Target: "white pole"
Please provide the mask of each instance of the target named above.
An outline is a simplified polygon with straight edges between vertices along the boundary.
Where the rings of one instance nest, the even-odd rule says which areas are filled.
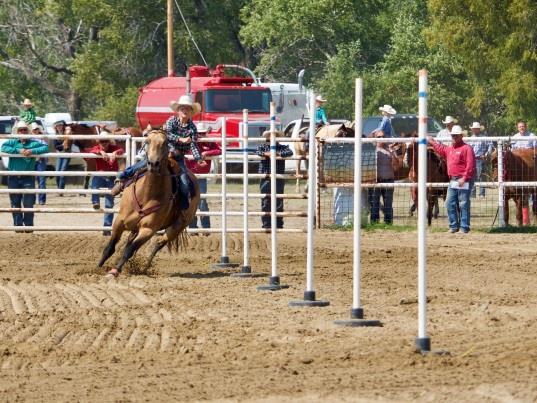
[[[126,167],[128,167],[132,165],[132,159],[131,148],[133,144],[132,143],[132,139],[130,135],[129,134],[127,138],[125,141],[125,145],[126,163]]]
[[[363,79],[357,78],[355,84],[355,131],[354,154],[354,176],[353,223],[353,245],[354,249],[353,260],[353,300],[351,312],[351,318],[358,319],[363,319],[363,310],[360,302],[361,260],[361,197],[362,159],[362,141],[363,121],[362,116],[363,94]]]
[[[242,136],[243,140],[242,144],[243,152],[243,212],[244,210],[243,225],[244,232],[243,237],[243,266],[241,270],[243,273],[247,273],[251,272],[249,261],[248,217],[248,187],[249,183],[248,176],[248,169],[249,165],[248,154],[248,109],[243,109],[243,127]]]
[[[271,196],[271,228],[272,264],[271,271],[273,279],[278,279],[279,284],[279,277],[277,265],[277,240],[276,231],[277,223],[276,208],[277,204],[276,193],[276,182],[277,184],[276,175],[276,147],[275,116],[275,103],[271,101],[270,106],[270,166]]]
[[[305,299],[307,299],[309,294],[309,298],[315,301],[314,280],[314,222],[316,201],[315,198],[315,186],[312,185],[316,182],[316,154],[315,133],[316,129],[315,114],[315,95],[311,90],[310,95],[310,108],[309,137],[308,156],[309,154],[308,177],[308,207],[307,230],[307,275]]]
[[[421,351],[430,351],[430,341],[426,331],[426,273],[427,269],[426,252],[426,207],[427,159],[427,108],[428,74],[427,70],[423,69],[419,71],[419,91],[418,95],[419,99],[418,112],[419,119],[418,124],[418,197],[418,230],[418,337],[416,341],[417,348]]]
[[[504,181],[503,168],[503,142],[499,140],[497,149],[498,157],[497,161],[498,167],[498,207],[499,227],[505,227],[504,202],[504,190],[505,192],[503,181]]]

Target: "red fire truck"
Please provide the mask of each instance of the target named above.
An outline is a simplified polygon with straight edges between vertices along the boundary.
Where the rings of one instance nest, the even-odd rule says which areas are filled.
[[[249,72],[249,70],[240,66],[218,65],[213,71],[205,66],[191,66],[186,77],[162,77],[151,82],[141,89],[136,110],[136,115],[140,127],[145,128],[149,123],[154,126],[161,126],[173,113],[170,107],[170,102],[177,99],[183,94],[191,93],[193,100],[201,104],[201,112],[193,117],[194,123],[203,122],[212,128],[210,136],[221,136],[222,127],[220,118],[227,117],[226,131],[227,137],[239,137],[242,133],[242,117],[243,109],[249,109],[248,137],[260,136],[265,130],[270,130],[270,104],[272,97],[270,89],[259,85],[253,73],[249,76],[240,75],[230,76],[225,74],[232,67]],[[239,143],[230,143],[227,147],[239,147]]]

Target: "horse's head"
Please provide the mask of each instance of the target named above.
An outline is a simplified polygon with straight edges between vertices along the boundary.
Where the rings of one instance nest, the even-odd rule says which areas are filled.
[[[163,167],[166,167],[166,163],[168,154],[167,134],[161,129],[151,129],[147,135],[146,140],[147,147],[146,145],[147,168],[148,172],[162,172]]]
[[[354,137],[354,132],[355,134],[354,128],[353,126],[342,124],[337,130],[335,137]]]

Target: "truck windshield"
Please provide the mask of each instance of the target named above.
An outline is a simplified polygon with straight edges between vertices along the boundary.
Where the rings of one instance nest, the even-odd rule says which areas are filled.
[[[214,90],[207,90],[205,94],[205,112],[222,112],[227,113],[240,112],[244,109],[248,109],[249,112],[260,113],[270,113],[269,105],[272,99],[270,89],[226,89],[218,90]]]

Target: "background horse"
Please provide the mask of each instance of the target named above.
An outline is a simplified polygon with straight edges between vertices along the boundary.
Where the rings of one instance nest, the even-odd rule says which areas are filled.
[[[511,150],[508,148],[503,151],[503,181],[510,182],[524,182],[537,181],[537,174],[536,153],[536,149],[519,149]],[[504,189],[504,220],[507,225],[509,221],[509,200],[512,198],[516,206],[516,218],[518,226],[522,226],[524,223],[523,209],[529,209],[529,195],[533,193],[532,209],[534,220],[537,220],[537,206],[536,187],[522,187],[506,186]],[[498,167],[497,162],[498,158],[497,149],[492,155],[492,163],[494,167],[493,177],[496,181],[498,177]]]
[[[447,174],[447,167],[445,161],[435,153],[433,149],[428,147],[427,150],[427,183],[445,183],[449,182],[449,178]],[[432,222],[432,218],[438,218],[438,212],[433,213],[433,207],[438,204],[438,198],[441,197],[445,200],[448,190],[444,187],[440,188],[436,187],[431,188],[427,187],[427,213],[428,225],[430,226]],[[417,142],[412,142],[407,148],[407,163],[409,167],[409,178],[411,182],[417,183],[419,174],[418,169],[418,146]],[[411,216],[418,206],[418,191],[414,186],[411,190],[411,196],[413,201],[413,205],[410,209]]]
[[[148,134],[146,141],[147,145],[147,172],[125,189],[120,202],[120,209],[118,215],[113,224],[111,238],[104,250],[98,266],[102,267],[106,260],[114,253],[116,245],[125,230],[130,231],[130,235],[124,249],[124,252],[116,267],[110,270],[109,274],[117,276],[128,259],[159,230],[165,230],[164,234],[158,238],[151,251],[146,267],[149,267],[156,253],[165,246],[170,250],[178,251],[180,238],[184,243],[184,231],[195,215],[199,203],[200,195],[198,184],[194,175],[188,171],[190,179],[194,185],[194,195],[191,199],[187,210],[179,210],[179,196],[172,192],[172,179],[176,180],[175,176],[170,175],[168,164],[168,150],[166,134],[161,130],[151,130]]]

